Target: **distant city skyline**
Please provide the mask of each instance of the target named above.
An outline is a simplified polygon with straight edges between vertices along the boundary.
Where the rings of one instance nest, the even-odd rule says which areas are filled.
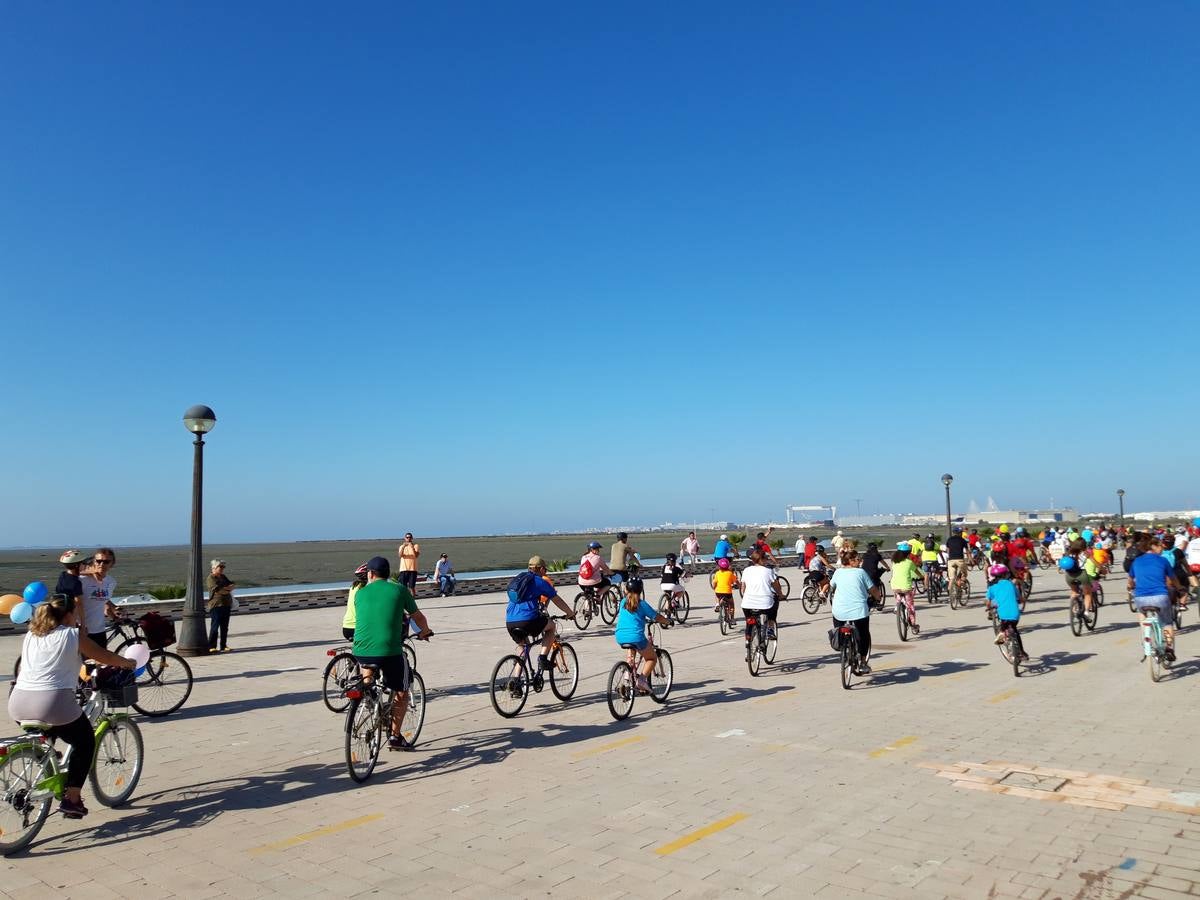
[[[174,544],[188,540],[192,448],[179,419],[191,404],[208,403],[219,417],[206,449],[204,538],[211,542],[546,531],[628,520],[773,520],[789,505],[837,501],[844,511],[943,509],[942,472],[953,472],[956,509],[971,502],[1115,510],[1118,487],[1132,510],[1197,506],[1200,496],[1165,463],[1200,435],[1170,388],[1195,358],[1200,132],[1194,110],[1200,5],[1174,2],[971,5],[561,3],[337,6],[267,0],[254,6],[131,3],[10,5],[0,39],[6,165],[0,169],[0,292],[8,351],[0,400],[0,545]]]

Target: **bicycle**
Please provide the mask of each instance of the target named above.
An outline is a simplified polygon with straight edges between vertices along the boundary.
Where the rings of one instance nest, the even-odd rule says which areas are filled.
[[[45,722],[22,722],[24,736],[0,743],[0,855],[7,856],[25,847],[34,840],[48,817],[52,800],[62,800],[65,793],[67,768],[73,748],[69,747],[60,757],[45,732],[50,727]],[[80,694],[87,696],[82,708],[93,725],[96,744],[89,780],[97,800],[105,806],[116,807],[126,802],[137,786],[144,764],[144,744],[137,724],[128,713],[114,710],[129,706],[136,697],[138,689],[136,682],[120,688],[106,689],[81,688]]]
[[[348,702],[345,717],[345,759],[349,775],[356,783],[363,783],[370,777],[376,767],[383,744],[391,732],[393,709],[398,693],[390,687],[378,666],[362,665],[356,682],[345,691]],[[408,705],[401,724],[400,735],[408,749],[415,747],[425,719],[426,695],[423,679],[415,669],[410,669],[410,683],[408,691]]]
[[[951,586],[949,599],[951,609],[961,609],[966,607],[971,597],[972,590],[969,578],[965,572],[960,577],[956,578],[954,582]]]
[[[997,645],[1003,658],[1011,665],[1015,678],[1020,676],[1020,664],[1025,657],[1016,631],[1008,627],[1005,631],[1005,639],[1003,643]],[[995,606],[989,602],[988,607],[988,617],[992,621],[994,634],[1000,634],[1002,627],[1000,619],[996,613]]]
[[[816,614],[823,603],[828,602],[828,581],[823,572],[808,572],[805,577],[801,597],[802,606],[806,613]]]
[[[1070,621],[1071,632],[1076,636],[1080,636],[1085,627],[1090,632],[1095,629],[1098,619],[1098,607],[1094,601],[1090,612],[1086,612],[1082,590],[1071,594]]]
[[[897,593],[895,607],[897,630],[902,642],[906,642],[909,637],[910,630],[919,634],[915,614],[915,607],[910,609],[912,601],[902,599]]]
[[[1167,650],[1157,607],[1143,607],[1141,611],[1145,619],[1142,625],[1144,654],[1142,659],[1149,660],[1149,668],[1151,680],[1156,683],[1160,681],[1164,671],[1171,667],[1171,663],[1167,656]]]
[[[948,598],[949,588],[946,571],[940,564],[933,564],[927,572],[928,578],[928,586],[925,592],[930,604],[936,604]],[[923,585],[921,582],[914,582],[917,592],[921,593]]]
[[[581,590],[574,599],[575,625],[580,630],[586,630],[594,616],[599,615],[605,624],[611,626],[615,621],[621,598],[621,590],[616,586],[608,586],[601,589],[601,585],[580,585]]]
[[[658,605],[658,612],[681,626],[686,623],[690,612],[690,598],[686,590],[664,590]]]
[[[852,624],[847,623],[837,627],[837,634],[838,650],[840,654],[840,667],[841,683],[844,689],[850,690],[852,682],[852,677],[860,672],[864,662],[860,650],[856,631]]]
[[[1042,547],[1038,553],[1036,562],[1039,568],[1045,570],[1053,567],[1057,564],[1053,557],[1049,552],[1047,548]]]
[[[767,621],[766,610],[746,610],[746,626],[750,631],[750,640],[746,660],[749,672],[753,678],[759,674],[763,662],[773,664],[777,656],[778,644],[778,624]]]
[[[736,611],[732,599],[719,601],[719,607],[718,614],[720,630],[722,635],[727,635],[734,632],[737,628]]]
[[[350,702],[345,692],[355,684],[359,677],[359,666],[351,645],[345,645],[326,651],[330,659],[325,668],[322,681],[322,698],[329,711],[340,714],[345,711]],[[416,653],[411,638],[405,637],[403,641],[403,653],[411,670],[416,672]]]
[[[490,681],[490,698],[496,712],[506,718],[512,718],[520,713],[528,699],[531,690],[540,693],[544,686],[545,677],[530,660],[531,647],[541,644],[541,639],[527,637],[521,655],[509,654],[502,657],[494,667]],[[558,699],[565,702],[573,697],[579,681],[577,654],[571,645],[562,641],[557,632],[548,654],[549,678],[552,691]],[[551,616],[550,621],[562,621],[566,616]]]
[[[626,659],[616,662],[610,671],[607,683],[607,702],[612,715],[617,722],[628,718],[632,711],[635,698],[638,693],[636,676],[640,655],[635,644],[622,642],[621,647],[627,651]],[[662,704],[668,699],[673,683],[673,661],[668,651],[662,647],[662,627],[652,624],[649,632],[655,648],[656,656],[655,664],[647,679],[649,686],[648,694],[655,703]]]

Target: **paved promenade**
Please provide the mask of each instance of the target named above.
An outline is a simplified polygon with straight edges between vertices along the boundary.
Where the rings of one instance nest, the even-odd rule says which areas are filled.
[[[418,647],[419,667],[431,695],[418,751],[386,754],[371,781],[359,787],[344,772],[342,723],[320,701],[320,675],[341,630],[339,609],[234,617],[231,654],[194,661],[198,681],[186,708],[166,720],[141,720],[147,748],[146,771],[130,806],[114,812],[85,797],[93,813],[80,823],[53,816],[29,851],[0,862],[0,898],[351,896],[370,893],[439,897],[553,896],[557,898],[760,896],[1034,898],[1200,897],[1200,714],[1200,643],[1192,611],[1173,676],[1154,686],[1139,659],[1139,634],[1115,576],[1096,632],[1075,638],[1068,628],[1062,579],[1039,572],[1023,628],[1033,667],[1017,679],[995,649],[979,598],[965,612],[918,604],[922,635],[901,644],[891,614],[874,616],[874,677],[844,692],[827,641],[828,609],[808,617],[796,599],[783,606],[779,660],[753,679],[742,661],[741,640],[721,637],[704,587],[694,589],[692,622],[665,636],[675,661],[676,686],[665,708],[640,697],[627,723],[612,721],[603,697],[605,675],[620,652],[598,620],[581,636],[568,627],[583,673],[576,699],[563,705],[546,689],[511,722],[493,713],[485,684],[495,660],[510,649],[498,594],[425,603],[436,639]],[[0,638],[0,671],[10,672],[21,639]]]

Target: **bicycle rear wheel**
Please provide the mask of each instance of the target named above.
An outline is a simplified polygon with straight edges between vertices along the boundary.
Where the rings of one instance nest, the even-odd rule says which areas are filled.
[[[357,783],[363,783],[370,777],[377,763],[383,741],[384,724],[381,717],[379,703],[371,696],[366,693],[363,697],[352,699],[346,713],[345,740],[345,759],[350,777]]]
[[[582,592],[577,594],[574,600],[575,624],[580,631],[586,630],[592,619],[592,606],[591,601],[585,593]]]
[[[778,624],[776,623],[773,631],[768,628],[766,640],[764,647],[764,658],[766,663],[773,664],[776,658],[778,649]]]
[[[788,600],[790,596],[790,583],[784,576],[777,576],[777,580],[779,584],[781,593],[781,600]]]
[[[1090,613],[1085,612],[1083,618],[1084,624],[1089,632],[1094,630],[1098,621],[1099,606],[1093,597],[1093,605]]]
[[[8,855],[24,848],[35,838],[48,816],[53,797],[50,791],[36,787],[52,774],[51,751],[44,745],[31,744],[9,752],[0,761],[0,855]]]
[[[530,680],[521,657],[511,654],[501,658],[494,668],[490,682],[490,693],[492,704],[497,713],[506,718],[512,718],[519,714],[528,699]]]
[[[1014,677],[1020,677],[1020,669],[1021,655],[1020,648],[1015,638],[1005,642],[1009,645],[1010,661],[1012,666]]]
[[[660,704],[665,703],[670,693],[673,683],[673,662],[669,652],[664,649],[656,649],[657,660],[649,680],[651,689],[650,694],[651,699]]]
[[[134,721],[128,718],[114,718],[98,741],[94,765],[90,774],[90,783],[97,798],[104,806],[119,807],[129,799],[137,785],[143,769],[144,759],[144,747],[140,730]]]
[[[346,690],[358,677],[358,666],[355,657],[350,652],[341,652],[332,657],[325,669],[323,677],[323,700],[328,709],[335,713],[344,713],[350,702],[345,695]]]
[[[1070,626],[1072,633],[1076,636],[1081,636],[1083,629],[1083,614],[1082,601],[1078,600],[1072,600],[1070,610]]]
[[[194,678],[189,664],[177,654],[167,651],[154,651],[142,676],[137,680],[138,700],[133,706],[135,710],[149,717],[161,717],[171,714],[183,706],[192,691]]]
[[[676,623],[682,625],[686,623],[690,613],[690,598],[686,590],[677,594],[674,615]]]
[[[817,588],[813,585],[808,585],[802,590],[801,600],[802,606],[806,613],[813,614],[818,612],[820,605],[820,600]]]
[[[411,748],[415,746],[419,738],[425,717],[426,707],[426,693],[423,679],[415,669],[411,672],[411,681],[408,693],[408,705],[401,723],[401,735]]]
[[[579,677],[577,654],[569,644],[560,643],[553,652],[549,661],[550,665],[549,679],[552,691],[559,700],[566,701],[572,698],[577,688]]]
[[[734,624],[731,620],[729,614],[722,602],[718,611],[719,623],[720,630],[722,635],[726,635],[730,633],[734,630]]]
[[[626,719],[632,711],[635,693],[635,683],[633,669],[627,662],[622,661],[615,664],[610,671],[607,684],[607,702],[612,716],[618,721]]]
[[[901,641],[904,642],[908,641],[909,625],[907,607],[904,601],[896,599],[896,616],[897,630]]]
[[[762,661],[762,639],[758,629],[762,626],[756,625],[751,632],[751,638],[747,660],[748,671],[752,677],[756,677],[761,669]]]
[[[415,647],[410,637],[405,637],[402,646],[403,653],[406,658],[409,668],[415,672],[417,668],[417,663]]]
[[[840,675],[843,688],[849,690],[851,687],[853,671],[854,657],[852,638],[849,636],[843,636],[843,642],[841,652]]]

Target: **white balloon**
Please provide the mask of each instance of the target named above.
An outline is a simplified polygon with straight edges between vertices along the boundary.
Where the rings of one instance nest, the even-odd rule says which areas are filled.
[[[150,655],[150,650],[147,644],[141,643],[136,643],[127,646],[121,650],[121,654],[124,658],[129,659],[135,662],[135,668],[140,668],[145,666],[148,662]]]

